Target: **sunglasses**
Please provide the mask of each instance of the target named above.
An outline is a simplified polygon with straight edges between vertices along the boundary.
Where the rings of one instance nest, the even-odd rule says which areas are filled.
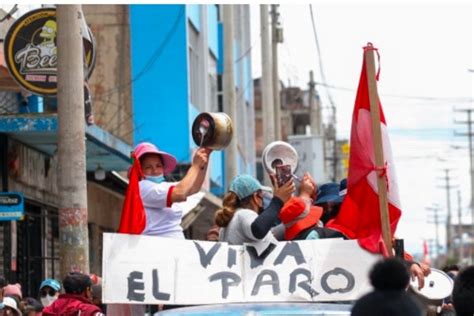
[[[42,289],[40,292],[41,297],[46,297],[47,295],[54,296],[57,292],[56,290],[52,289]]]

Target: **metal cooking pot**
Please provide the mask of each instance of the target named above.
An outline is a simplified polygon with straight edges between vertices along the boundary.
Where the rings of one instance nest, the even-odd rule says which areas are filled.
[[[262,154],[262,158],[263,164],[266,170],[270,174],[275,173],[275,164],[280,163],[286,165],[290,165],[292,174],[294,174],[297,168],[298,164],[298,154],[294,147],[288,143],[283,141],[274,141],[265,147]]]
[[[418,282],[417,278],[416,278],[410,282],[410,290],[416,294],[420,300],[426,304],[430,305],[441,306],[443,302],[443,299],[447,298],[451,294],[454,284],[453,280],[445,273],[442,271],[437,269],[431,268],[431,273],[425,277],[424,286],[422,289],[418,289]]]
[[[192,126],[192,136],[195,143],[201,147],[206,147],[215,150],[221,150],[228,146],[233,137],[233,124],[231,118],[226,113],[220,112],[202,112],[195,119]]]

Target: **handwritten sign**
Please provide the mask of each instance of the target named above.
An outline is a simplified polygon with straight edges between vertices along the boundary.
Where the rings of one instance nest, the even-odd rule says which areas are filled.
[[[339,239],[327,239],[311,241],[280,242],[276,245],[270,245],[259,257],[253,245],[233,246],[223,243],[188,240],[178,240],[158,237],[107,233],[104,235],[103,268],[103,299],[105,303],[146,304],[205,304],[239,302],[288,301],[343,301],[354,300],[371,290],[368,275],[369,270],[379,257],[362,250],[355,241],[346,241]]]

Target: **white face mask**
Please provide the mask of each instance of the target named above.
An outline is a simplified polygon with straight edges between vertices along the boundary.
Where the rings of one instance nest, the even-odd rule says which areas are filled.
[[[47,295],[46,297],[41,297],[40,300],[43,307],[46,307],[52,304],[57,298],[56,296]]]

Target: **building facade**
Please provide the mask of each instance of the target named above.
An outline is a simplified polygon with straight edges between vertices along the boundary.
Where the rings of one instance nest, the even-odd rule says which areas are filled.
[[[0,221],[0,241],[3,251],[0,264],[0,273],[10,282],[20,282],[25,295],[36,297],[40,282],[47,277],[62,278],[59,274],[59,246],[60,242],[58,216],[59,201],[57,179],[61,176],[58,172],[57,140],[58,136],[57,103],[55,97],[43,97],[29,93],[21,88],[8,72],[2,44],[0,63],[0,139],[2,192],[19,192],[24,198],[24,216],[16,221]],[[111,66],[129,58],[129,52],[118,45],[122,39],[114,35],[115,30],[108,25],[116,25],[121,16],[120,6],[83,6],[90,27],[98,34],[100,45],[96,45],[97,58],[93,75],[89,82],[92,93],[97,96],[95,113],[96,123],[87,127],[85,134],[86,144],[87,194],[90,259],[90,272],[101,274],[101,236],[103,231],[115,231],[119,221],[123,196],[127,183],[122,177],[113,171],[122,171],[128,169],[131,146],[131,137],[115,131],[113,121],[118,120],[131,112],[130,101],[125,92],[119,96],[109,95],[106,103],[110,112],[120,108],[121,114],[102,112],[101,101],[105,94],[99,97],[98,91],[109,91],[121,84],[119,80],[128,81],[126,69],[121,78],[119,69]],[[97,180],[94,175],[97,170],[105,171],[105,179]],[[0,37],[5,38],[8,27],[2,27]],[[98,17],[98,13],[109,18],[109,21]],[[11,18],[6,21],[11,25],[15,19]],[[111,110],[109,104],[114,104],[115,108]],[[132,120],[128,117],[128,126]]]
[[[134,142],[151,141],[164,150],[172,153],[176,156],[180,166],[179,171],[183,172],[189,165],[196,146],[193,142],[191,134],[192,123],[197,115],[202,112],[223,112],[222,90],[223,54],[225,47],[223,40],[222,6],[218,5],[130,5],[132,73],[132,89],[134,112]],[[234,45],[237,116],[234,120],[234,136],[238,142],[239,154],[238,159],[239,173],[254,173],[254,152],[255,144],[253,134],[254,120],[250,47],[250,13],[248,5],[235,5],[234,10],[234,25],[235,32]],[[222,150],[212,154],[209,177],[209,190],[219,196],[225,192],[225,155]]]
[[[86,148],[90,272],[101,275],[102,265],[102,233],[115,231],[119,223],[123,198],[127,185],[126,172],[130,164],[130,153],[138,142],[149,141],[176,156],[179,162],[174,178],[178,181],[189,166],[194,148],[190,131],[193,120],[201,111],[222,112],[223,36],[220,5],[83,5],[83,11],[88,25],[95,38],[96,52],[95,68],[88,81],[93,101],[92,111],[95,123],[86,128]],[[20,192],[25,198],[25,215],[17,221],[0,221],[0,243],[4,253],[0,260],[0,273],[10,282],[21,282],[25,295],[36,297],[40,282],[46,277],[59,278],[59,266],[58,180],[57,133],[57,103],[54,97],[45,98],[30,94],[20,88],[8,71],[1,50],[0,59],[0,176],[3,192]],[[234,14],[236,29],[234,43],[235,68],[238,116],[234,121],[239,147],[239,173],[254,173],[253,101],[250,52],[250,29],[249,6],[235,6]],[[204,239],[206,230],[212,225],[214,211],[221,203],[217,196],[225,192],[225,154],[221,151],[212,154],[207,190],[189,200],[183,224],[187,238]],[[0,39],[8,30],[7,24],[0,23]],[[105,178],[96,176],[105,171]]]

